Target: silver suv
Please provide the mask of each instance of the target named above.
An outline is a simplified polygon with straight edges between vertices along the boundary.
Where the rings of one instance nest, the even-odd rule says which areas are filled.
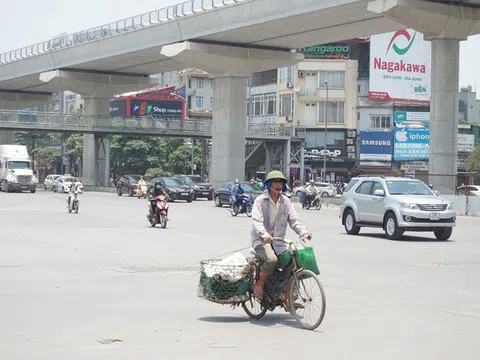
[[[456,223],[456,213],[453,203],[435,193],[423,182],[415,179],[394,177],[373,176],[371,177],[358,177],[352,179],[342,195],[342,202],[340,210],[340,217],[347,233],[353,235],[357,235],[362,227],[380,227],[384,229],[387,239],[399,239],[405,231],[433,231],[438,240],[448,240]]]

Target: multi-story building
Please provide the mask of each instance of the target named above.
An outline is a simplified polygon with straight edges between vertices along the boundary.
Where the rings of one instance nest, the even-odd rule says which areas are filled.
[[[277,112],[279,124],[289,124],[306,127],[305,156],[305,164],[307,178],[324,179],[332,182],[341,181],[350,176],[355,164],[356,154],[355,144],[357,121],[357,79],[358,75],[357,41],[323,45],[299,49],[305,56],[305,60],[294,66],[278,69]],[[322,176],[323,172],[324,154],[326,158],[326,177]],[[326,155],[324,152],[326,140]],[[359,39],[360,44],[364,40]]]
[[[187,116],[191,118],[197,118],[202,117],[211,118],[213,109],[213,79],[209,79],[209,74],[201,70],[191,68],[183,70],[155,75],[159,80],[159,87],[175,86],[177,88],[186,87]]]
[[[476,97],[476,92],[472,90],[472,86],[469,85],[460,89],[459,98],[459,120],[465,123],[480,123],[480,101]]]

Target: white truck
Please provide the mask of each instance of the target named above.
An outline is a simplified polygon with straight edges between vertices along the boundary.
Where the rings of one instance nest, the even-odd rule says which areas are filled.
[[[5,192],[16,191],[30,190],[31,193],[35,193],[38,181],[33,172],[33,164],[29,157],[27,147],[24,145],[0,145],[0,189],[7,191]]]

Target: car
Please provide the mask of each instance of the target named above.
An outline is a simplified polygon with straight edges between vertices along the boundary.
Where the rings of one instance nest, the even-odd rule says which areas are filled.
[[[47,175],[44,181],[44,189],[47,190],[53,190],[53,184],[56,179],[62,175],[59,174],[50,174],[52,175]]]
[[[213,198],[214,187],[209,183],[204,180],[201,176],[197,175],[186,175],[178,174],[174,176],[177,178],[185,185],[191,186],[194,191],[194,200],[201,198],[206,198],[211,201]]]
[[[468,196],[480,196],[480,185],[466,185],[468,186],[462,185],[457,188],[457,195],[465,196],[466,194],[467,192],[468,194]]]
[[[438,240],[444,241],[449,239],[456,224],[456,214],[454,203],[440,196],[438,192],[433,192],[425,183],[416,179],[396,177],[374,176],[352,178],[342,196],[342,201],[339,215],[347,233],[351,235],[357,235],[362,227],[374,227],[383,228],[388,239],[399,239],[405,231],[432,231]]]
[[[234,181],[230,182],[227,182],[223,184],[214,191],[213,195],[215,204],[217,207],[221,207],[226,204],[230,205],[230,199],[234,185]],[[240,182],[241,185],[246,194],[251,195],[254,200],[264,192],[253,185],[247,182]]]
[[[178,178],[172,177],[158,177],[152,179],[148,187],[149,192],[154,186],[155,182],[159,181],[162,185],[164,189],[167,193],[169,197],[172,202],[176,200],[185,200],[188,202],[192,202],[194,198],[194,191],[192,187],[188,185],[184,185]]]
[[[53,179],[52,190],[55,192],[60,191],[65,193],[69,192],[72,185],[75,184],[76,189],[81,193],[83,192],[83,185],[77,178],[70,175],[60,175],[62,176],[58,176],[54,181]]]
[[[121,195],[125,193],[127,194],[131,197],[133,197],[138,186],[137,184],[141,177],[141,175],[122,175],[118,180],[116,184],[116,191],[118,196],[123,196]]]
[[[337,193],[336,187],[332,184],[323,182],[314,182],[315,186],[322,197],[334,197]],[[301,186],[293,188],[293,193],[298,196],[299,196],[301,192],[307,192],[307,187],[309,186],[309,182],[305,186]]]

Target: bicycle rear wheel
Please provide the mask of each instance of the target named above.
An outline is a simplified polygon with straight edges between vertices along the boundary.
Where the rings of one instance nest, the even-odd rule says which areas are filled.
[[[252,296],[251,296],[249,300],[248,300],[244,303],[242,303],[242,307],[246,313],[249,317],[254,319],[258,319],[262,318],[265,314],[267,310],[267,308],[263,306],[259,300]]]
[[[326,296],[322,285],[318,277],[312,272],[308,270],[302,270],[296,274],[296,277],[292,277],[290,281],[289,300],[290,311],[299,325],[304,329],[313,330],[317,328],[321,323],[325,315],[326,305]]]

